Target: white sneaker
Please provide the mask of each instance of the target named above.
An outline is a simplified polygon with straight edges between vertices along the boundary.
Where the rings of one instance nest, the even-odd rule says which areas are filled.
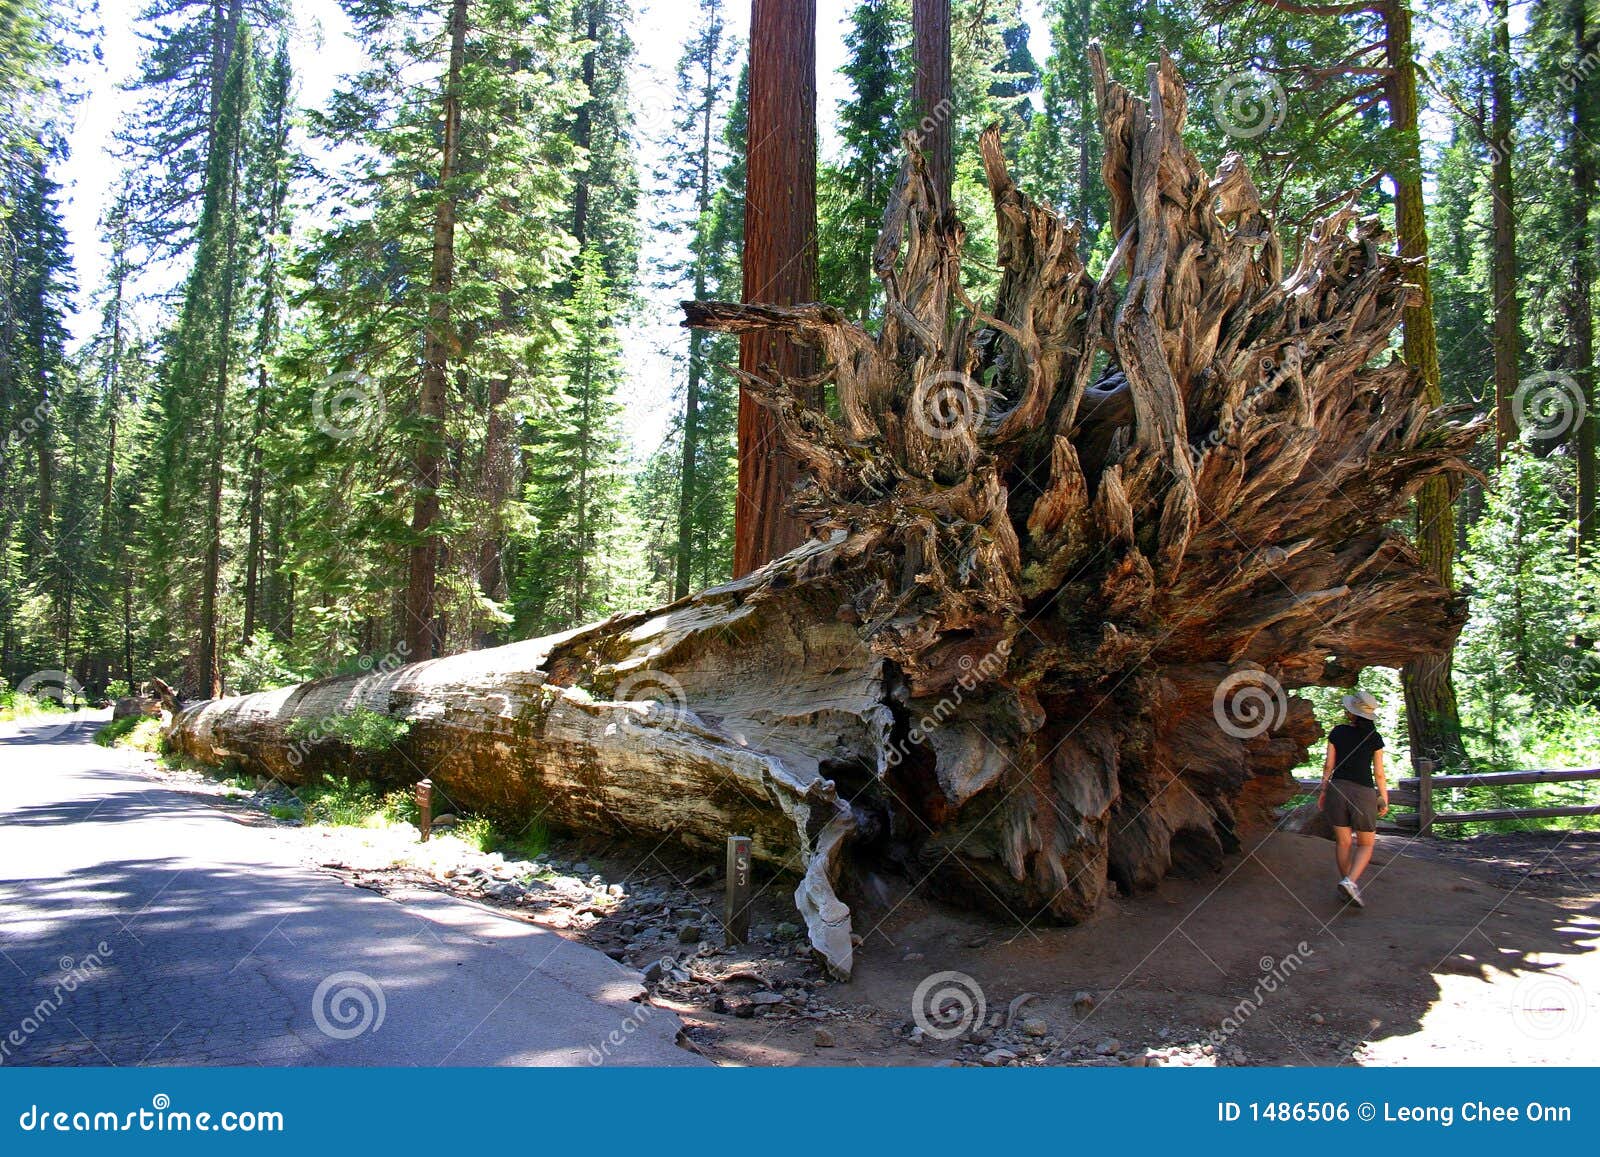
[[[1339,882],[1338,889],[1349,901],[1357,907],[1365,907],[1359,888],[1356,883],[1347,877]]]

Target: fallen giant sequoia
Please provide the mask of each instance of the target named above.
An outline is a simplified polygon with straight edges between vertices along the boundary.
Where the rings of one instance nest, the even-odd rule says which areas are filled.
[[[859,863],[891,866],[931,894],[967,899],[1027,919],[1087,915],[1110,886],[1149,887],[1167,873],[1211,870],[1289,791],[1288,772],[1319,732],[1308,705],[1286,691],[1313,684],[1349,686],[1365,665],[1395,665],[1453,640],[1464,606],[1427,575],[1411,545],[1389,527],[1427,476],[1457,470],[1480,428],[1425,409],[1414,376],[1384,351],[1413,290],[1381,224],[1342,208],[1312,230],[1291,270],[1243,163],[1231,155],[1210,178],[1182,143],[1185,94],[1170,62],[1151,69],[1147,102],[1108,80],[1094,59],[1117,247],[1098,279],[1078,259],[1078,229],[1015,188],[992,131],[982,143],[997,214],[1003,283],[988,311],[968,301],[958,280],[963,230],[935,208],[922,159],[912,151],[890,205],[875,264],[887,301],[876,336],[827,307],[686,303],[689,324],[732,333],[773,326],[823,351],[838,417],[801,406],[793,383],[749,378],[744,385],[772,409],[810,478],[795,498],[816,539],[743,579],[646,613],[624,615],[561,636],[192,707],[174,720],[172,739],[199,759],[234,758],[294,782],[348,755],[334,738],[290,737],[287,724],[364,706],[412,721],[408,736],[381,766],[393,778],[431,777],[458,806],[704,846],[747,831],[761,860],[802,874],[796,897],[814,946],[839,974],[851,968],[848,886]]]

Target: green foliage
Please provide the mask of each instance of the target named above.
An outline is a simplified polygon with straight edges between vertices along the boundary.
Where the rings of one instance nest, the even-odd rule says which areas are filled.
[[[110,722],[95,733],[94,742],[102,747],[118,747],[154,753],[160,751],[162,744],[161,724],[158,718],[146,716],[130,716]]]
[[[359,754],[381,754],[397,746],[409,732],[411,723],[362,707],[358,707],[348,712],[315,718],[297,718],[288,725],[287,734],[291,739],[312,741],[330,739],[340,741]]]
[[[245,645],[231,657],[227,671],[227,683],[231,691],[238,694],[246,694],[291,685],[302,680],[305,675],[290,667],[282,645],[270,636],[260,635]]]
[[[488,817],[478,816],[464,816],[452,830],[452,834],[468,846],[482,853],[494,851],[501,837]]]
[[[376,790],[370,784],[344,777],[327,777],[323,782],[312,787],[301,789],[299,795],[304,803],[304,818],[307,823],[331,826],[367,826],[374,817],[383,813]]]

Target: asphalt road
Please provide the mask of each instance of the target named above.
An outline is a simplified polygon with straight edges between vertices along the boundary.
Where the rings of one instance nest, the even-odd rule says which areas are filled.
[[[680,1026],[674,1013],[634,1002],[641,990],[638,973],[557,934],[436,893],[420,891],[394,899],[347,886],[304,865],[283,833],[253,825],[139,773],[133,757],[88,742],[99,719],[80,716],[67,723],[0,725],[0,1063],[19,1065],[686,1065],[707,1063],[674,1043]]]

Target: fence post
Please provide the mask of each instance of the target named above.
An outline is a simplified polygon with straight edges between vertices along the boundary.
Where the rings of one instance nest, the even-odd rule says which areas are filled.
[[[1418,778],[1418,805],[1417,810],[1419,835],[1430,833],[1434,818],[1433,791],[1432,778],[1439,765],[1439,760],[1425,758],[1415,761]]]
[[[734,835],[728,837],[726,856],[725,904],[723,924],[728,945],[747,943],[751,917],[750,905],[751,885],[751,837]]]

